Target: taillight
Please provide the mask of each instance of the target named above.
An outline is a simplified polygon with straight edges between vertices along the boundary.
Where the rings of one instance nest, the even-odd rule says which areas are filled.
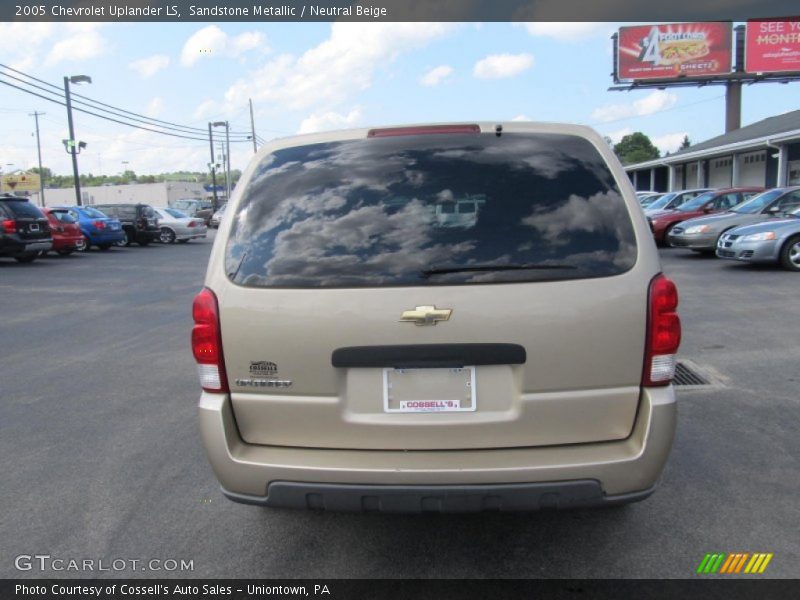
[[[674,376],[676,361],[676,354],[681,340],[681,328],[679,316],[676,312],[678,304],[678,293],[675,284],[663,274],[659,274],[651,281],[649,291],[649,306],[645,362],[642,381],[644,387],[669,385]]]
[[[95,229],[100,230],[105,229],[106,226],[104,222],[99,220],[97,220],[93,222],[93,227],[94,225]]]
[[[190,221],[188,225],[189,228],[194,227],[198,224],[194,221]]]
[[[16,221],[12,219],[4,219],[3,222],[3,228],[5,233],[11,234],[16,233]]]
[[[218,304],[215,294],[205,287],[194,299],[192,312],[195,325],[192,330],[191,340],[194,357],[197,363],[199,377],[203,390],[211,392],[228,392],[228,386],[225,373],[221,339]]]

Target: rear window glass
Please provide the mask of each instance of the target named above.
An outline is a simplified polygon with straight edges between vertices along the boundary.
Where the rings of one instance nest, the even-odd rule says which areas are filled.
[[[164,208],[166,209],[163,209],[165,213],[173,217],[178,218],[185,218],[188,216],[187,215],[180,211],[176,209],[168,208]]]
[[[27,200],[3,200],[2,203],[14,216],[18,217],[39,219],[44,216],[38,208]]]
[[[102,212],[99,210],[89,207],[85,207],[83,210],[86,215],[91,218],[106,218],[107,216],[108,209],[103,209],[107,212]],[[112,212],[114,211],[109,211]]]
[[[570,135],[507,133],[405,136],[325,143],[287,148],[264,157],[251,178],[234,215],[226,252],[226,272],[233,281],[244,286],[302,288],[447,285],[568,279],[610,276],[629,270],[637,256],[633,227],[624,200],[603,158],[588,140]]]
[[[54,218],[60,222],[68,224],[72,224],[76,223],[76,219],[66,210],[51,210],[50,213]]]

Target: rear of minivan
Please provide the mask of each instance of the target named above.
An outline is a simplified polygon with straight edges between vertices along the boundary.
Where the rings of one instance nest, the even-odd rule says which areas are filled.
[[[504,510],[605,505],[639,500],[650,494],[669,454],[675,425],[675,400],[671,382],[680,333],[675,286],[661,273],[656,248],[629,181],[607,144],[589,128],[568,125],[513,123],[415,126],[325,133],[279,140],[261,150],[242,176],[214,245],[204,288],[194,300],[192,344],[203,389],[200,401],[201,434],[212,466],[228,498],[260,505],[398,512]]]

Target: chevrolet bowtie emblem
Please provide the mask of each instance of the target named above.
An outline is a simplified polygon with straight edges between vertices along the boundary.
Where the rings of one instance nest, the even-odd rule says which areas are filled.
[[[438,309],[434,306],[418,306],[413,310],[404,311],[401,316],[400,322],[412,322],[419,326],[434,325],[439,321],[448,321],[453,310],[449,309]]]

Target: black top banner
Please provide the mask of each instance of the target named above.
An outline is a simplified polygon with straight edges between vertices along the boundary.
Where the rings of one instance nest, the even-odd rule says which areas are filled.
[[[721,0],[702,2],[695,0],[671,0],[667,2],[650,2],[638,0],[336,0],[11,0],[0,3],[0,21],[18,21],[195,22],[222,21],[242,22],[365,21],[403,22],[582,21],[741,21],[753,18],[792,16],[800,12],[796,0]]]

